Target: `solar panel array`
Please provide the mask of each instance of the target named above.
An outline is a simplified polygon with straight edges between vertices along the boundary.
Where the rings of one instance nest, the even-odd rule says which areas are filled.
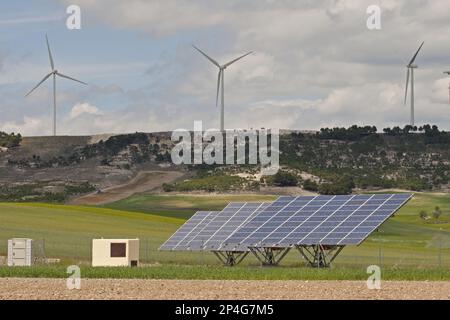
[[[267,207],[268,203],[249,203],[242,202],[238,203],[230,203],[220,212],[202,211],[198,212],[193,216],[168,240],[160,248],[160,250],[191,250],[195,251],[202,250],[207,250],[211,251],[219,249],[223,242],[228,236],[241,227],[258,212]],[[233,251],[249,251],[247,247],[234,246]]]
[[[281,197],[257,214],[244,226],[229,236],[224,242],[227,247],[288,247],[296,245],[312,245],[316,244],[331,245],[338,245],[359,244],[366,238],[411,198],[412,194],[373,194],[371,195],[354,195],[285,197]]]
[[[187,245],[190,250],[219,250],[224,240],[226,240],[229,236],[231,234],[243,226],[256,214],[267,207],[268,203],[230,203],[225,209],[218,214],[206,225],[202,229]],[[234,250],[247,251],[248,247],[235,247]]]
[[[284,248],[299,245],[314,245],[318,244],[334,246],[338,245],[359,244],[365,239],[411,198],[413,194],[368,194],[370,195],[304,196],[294,197],[284,196],[271,203],[230,203],[222,212],[206,211],[199,211],[190,219],[168,240],[159,248],[163,250],[197,250],[220,251],[248,251],[250,247],[259,247]]]
[[[198,211],[171,236],[159,249],[162,250],[175,250],[181,248],[185,243],[190,241],[218,212],[214,211]]]

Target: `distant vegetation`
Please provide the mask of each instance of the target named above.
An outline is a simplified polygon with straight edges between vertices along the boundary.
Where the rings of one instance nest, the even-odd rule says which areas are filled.
[[[317,192],[319,187],[318,183],[309,179],[308,179],[303,182],[303,189],[314,192]]]
[[[269,185],[282,186],[280,187],[289,186],[296,186],[299,184],[299,180],[301,180],[298,176],[292,173],[283,170],[279,170],[275,175],[271,176],[270,176],[266,179],[266,183]]]
[[[345,128],[337,128],[339,127],[331,128],[323,128],[317,133],[317,137],[321,139],[329,139],[349,141],[354,141],[359,140],[364,137],[377,133],[377,128],[374,126],[369,126],[361,127],[354,125],[347,129]]]
[[[450,222],[446,220],[441,220],[442,215],[443,217],[443,212],[439,206],[435,206],[434,210],[431,213],[431,217],[430,215],[426,210],[422,210],[419,212],[419,216],[422,220],[427,221],[431,223],[435,223],[439,224],[442,223],[446,223]],[[435,220],[431,220],[432,217]]]
[[[351,194],[353,189],[355,186],[353,179],[349,176],[344,176],[340,177],[334,177],[332,181],[323,183],[318,187],[318,191],[320,194],[327,195],[340,195]]]
[[[0,131],[0,147],[12,148],[13,147],[19,146],[22,140],[22,136],[19,134],[21,133],[17,134],[14,133],[8,134],[4,132]]]
[[[259,187],[259,183],[254,181],[250,181],[244,178],[236,176],[222,175],[211,175],[187,180],[170,184],[163,184],[163,190],[167,192],[174,191],[182,192],[195,191],[220,192],[234,191],[245,190],[257,190]]]
[[[0,201],[11,202],[39,202],[62,203],[69,199],[70,197],[84,194],[92,192],[96,190],[94,186],[87,182],[77,183],[78,182],[64,183],[64,185],[56,186],[50,186],[45,182],[37,182],[35,183],[27,183],[15,185],[0,185]]]

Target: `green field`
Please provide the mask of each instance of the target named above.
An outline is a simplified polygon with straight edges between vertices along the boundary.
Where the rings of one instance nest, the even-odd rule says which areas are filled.
[[[130,279],[195,279],[226,280],[343,280],[367,280],[366,266],[346,267],[337,267],[322,269],[295,267],[283,267],[238,266],[233,268],[222,266],[196,266],[165,265],[159,266],[133,268],[121,267],[96,268],[88,266],[81,266],[81,277],[99,279],[103,278]],[[383,268],[381,276],[385,280],[428,280],[433,281],[450,280],[450,268],[421,269],[413,268]],[[44,278],[67,278],[67,268],[61,265],[56,266],[44,266],[22,267],[0,267],[0,277],[21,277]]]
[[[427,273],[434,279],[441,277],[450,278],[445,268],[450,266],[450,196],[429,193],[418,194],[402,209],[359,247],[350,246],[345,248],[336,260],[332,269],[318,270],[307,267],[296,251],[292,250],[278,268],[260,268],[257,259],[249,255],[238,268],[223,268],[211,253],[175,252],[165,252],[156,250],[186,220],[173,217],[187,217],[197,210],[220,210],[230,201],[268,201],[274,198],[270,196],[238,195],[215,196],[193,195],[167,196],[137,195],[110,205],[109,208],[70,206],[65,205],[0,203],[0,256],[6,255],[6,240],[13,237],[27,237],[35,239],[45,247],[45,255],[49,258],[60,258],[62,266],[74,263],[83,265],[89,275],[102,277],[96,270],[88,267],[91,253],[91,238],[141,238],[141,262],[149,267],[140,268],[136,271],[125,271],[121,268],[113,269],[127,277],[154,277],[169,278],[178,273],[184,278],[215,277],[253,279],[253,275],[267,279],[288,277],[295,278],[301,277],[309,278],[310,272],[318,272],[317,277],[337,277],[352,278],[351,274],[365,274],[365,267],[371,264],[382,265],[399,278],[416,277],[423,279]],[[430,213],[439,205],[443,213],[439,221],[432,219],[425,221],[419,217],[419,212],[424,209]],[[0,276],[8,276],[10,272],[29,274],[41,269],[31,268],[26,271],[14,270],[2,267],[0,271]],[[64,267],[39,267],[48,268],[50,273]],[[111,274],[111,270],[97,269],[103,270],[107,276]]]
[[[136,238],[145,239],[141,246],[144,250],[148,245],[148,251],[156,251],[163,241],[182,224],[184,220],[133,212],[129,212],[102,208],[45,204],[20,204],[0,203],[0,254],[6,255],[6,239],[13,237],[27,237],[40,241],[44,239],[46,257],[60,258],[68,262],[80,260],[87,261],[90,256],[92,238]],[[166,255],[161,252],[161,256]]]
[[[275,200],[277,196],[249,195],[215,195],[211,196],[207,195],[152,195],[138,194],[105,206],[105,207],[122,210],[149,213],[155,215],[159,215],[176,218],[187,219],[197,211],[206,210],[216,211],[221,210],[231,201],[238,202],[248,202],[257,201],[262,202]]]

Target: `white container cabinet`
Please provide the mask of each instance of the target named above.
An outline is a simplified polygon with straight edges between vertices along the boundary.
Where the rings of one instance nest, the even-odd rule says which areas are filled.
[[[16,238],[8,240],[8,266],[31,266],[33,263],[33,240],[26,238]]]
[[[92,266],[95,267],[118,266],[125,266],[136,267],[139,263],[139,239],[93,239],[92,244]]]

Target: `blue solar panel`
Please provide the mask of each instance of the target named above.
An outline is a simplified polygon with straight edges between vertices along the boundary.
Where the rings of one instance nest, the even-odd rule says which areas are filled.
[[[232,207],[229,205],[206,224],[189,242],[185,243],[185,246],[190,250],[205,250],[209,251],[224,250],[226,248],[221,248],[224,240],[240,228],[259,211],[267,207],[268,203],[233,203]],[[247,246],[242,249],[236,247],[233,251],[248,251]]]
[[[213,211],[198,211],[169,238],[159,249],[162,250],[178,250],[186,242],[191,240],[217,213]]]
[[[412,197],[412,194],[370,194],[366,195],[350,195],[303,197],[281,197],[258,213],[244,226],[228,237],[224,242],[227,247],[241,247],[245,246],[264,247],[287,247],[297,245],[312,245],[316,244],[331,245],[359,244]]]

